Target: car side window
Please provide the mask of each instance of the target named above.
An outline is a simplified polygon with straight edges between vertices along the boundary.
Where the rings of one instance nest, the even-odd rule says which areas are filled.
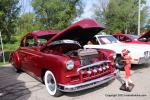
[[[117,35],[112,35],[118,40],[119,40],[119,36]]]
[[[26,39],[25,43],[25,47],[31,47],[36,46],[36,44],[35,40],[32,36],[28,36]]]
[[[42,46],[43,44],[47,42],[47,40],[43,38],[38,38],[37,40],[37,44],[38,46]]]
[[[121,35],[120,34],[119,41],[132,41],[129,37]]]
[[[26,38],[22,39],[20,46],[20,47],[24,47],[25,39]]]
[[[121,35],[119,37],[119,41],[125,41],[125,36]]]
[[[125,36],[125,41],[132,41],[129,37]]]

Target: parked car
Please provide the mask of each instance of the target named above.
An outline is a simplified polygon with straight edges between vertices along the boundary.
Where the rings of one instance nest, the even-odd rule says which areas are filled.
[[[146,45],[142,44],[144,45],[136,44],[130,44],[122,43],[116,39],[116,38],[111,35],[95,35],[95,36],[92,41],[96,41],[91,45],[85,45],[84,48],[89,49],[87,48],[98,49],[107,49],[115,51],[117,55],[115,62],[117,68],[122,68],[124,67],[124,63],[122,57],[122,53],[120,52],[124,49],[126,49],[130,51],[130,55],[132,59],[131,62],[133,64],[140,64],[149,63],[150,61],[150,46],[148,45]]]
[[[150,30],[148,31],[147,31],[143,34],[141,36],[128,34],[122,34],[119,32],[118,34],[118,32],[112,35],[121,42],[133,44],[150,44]]]
[[[23,37],[21,41],[20,46],[17,50],[11,53],[10,57],[10,61],[17,71],[23,70],[24,71],[35,77],[39,80],[44,82],[47,90],[48,91],[50,95],[56,96],[60,96],[63,92],[71,92],[78,91],[90,88],[108,82],[112,80],[116,77],[118,71],[115,68],[112,61],[111,60],[114,54],[116,53],[111,50],[102,50],[90,49],[83,49],[83,47],[88,41],[91,38],[100,31],[104,28],[99,24],[96,21],[88,19],[86,19],[76,23],[61,31],[49,30],[44,30],[34,31],[29,33]],[[107,56],[104,54],[108,53]],[[107,57],[110,55],[111,57]]]

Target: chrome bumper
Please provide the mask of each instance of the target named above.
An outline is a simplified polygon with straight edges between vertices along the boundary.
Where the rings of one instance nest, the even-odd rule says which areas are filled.
[[[70,85],[58,84],[58,88],[60,91],[69,92],[73,92],[83,90],[97,86],[107,82],[111,80],[115,79],[119,72],[120,71],[116,70],[112,73],[107,75],[93,80],[78,84]]]

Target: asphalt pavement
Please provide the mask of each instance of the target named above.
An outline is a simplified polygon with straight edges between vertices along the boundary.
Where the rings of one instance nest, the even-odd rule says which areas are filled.
[[[0,100],[150,100],[150,66],[148,65],[134,65],[132,66],[131,77],[135,85],[135,86],[131,92],[127,92],[119,90],[121,83],[117,80],[112,81],[106,84],[101,85],[94,88],[89,89],[77,92],[71,93],[64,93],[64,95],[60,97],[54,97],[49,95],[44,85],[29,75],[24,72],[19,74],[14,71],[12,66],[9,63],[8,65],[2,66],[0,68]],[[121,77],[124,78],[124,71],[121,71]]]

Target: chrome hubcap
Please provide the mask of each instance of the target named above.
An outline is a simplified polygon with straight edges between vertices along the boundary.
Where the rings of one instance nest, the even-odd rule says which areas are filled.
[[[48,86],[51,91],[54,91],[56,87],[55,84],[54,80],[52,76],[52,75],[49,74],[47,77],[47,82]]]

